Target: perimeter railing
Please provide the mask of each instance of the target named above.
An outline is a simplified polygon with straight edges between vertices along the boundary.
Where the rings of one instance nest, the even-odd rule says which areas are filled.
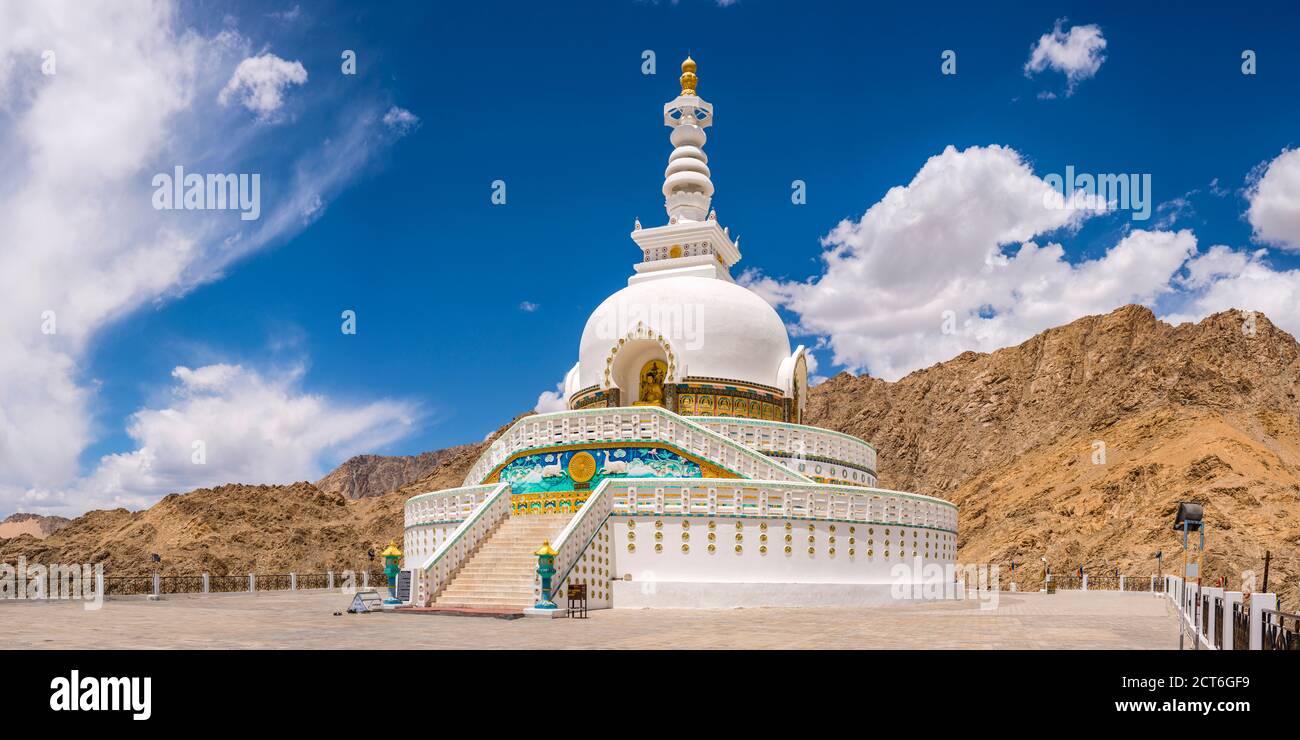
[[[1233,637],[1233,642],[1232,646],[1234,650],[1248,650],[1250,646],[1250,628],[1249,609],[1244,603],[1239,601],[1232,604],[1231,625]]]
[[[1262,609],[1262,650],[1300,651],[1300,614],[1289,613],[1270,609]]]
[[[598,442],[657,443],[670,445],[720,466],[742,478],[763,480],[811,482],[809,478],[793,471],[779,462],[685,417],[661,408],[647,407],[604,408],[556,412],[523,417],[500,435],[481,455],[463,480],[466,487],[481,484],[501,465],[515,455],[530,451]]]
[[[1191,635],[1193,649],[1300,651],[1300,614],[1277,610],[1277,595],[1272,593],[1246,593],[1205,586],[1173,576],[1164,576],[1156,589],[1168,597],[1176,609],[1183,635]]]
[[[92,594],[99,591],[104,597],[187,594],[255,593],[266,591],[335,590],[346,592],[360,588],[379,588],[387,586],[387,577],[383,571],[361,571],[344,570],[321,573],[223,574],[169,574],[157,573],[147,574],[113,575],[84,579],[84,587]]]

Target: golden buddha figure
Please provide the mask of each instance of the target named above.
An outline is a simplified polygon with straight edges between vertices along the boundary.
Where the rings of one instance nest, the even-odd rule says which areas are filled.
[[[644,365],[640,374],[640,381],[638,405],[651,405],[662,406],[664,401],[664,385],[667,367],[665,362],[661,360],[651,360]]]

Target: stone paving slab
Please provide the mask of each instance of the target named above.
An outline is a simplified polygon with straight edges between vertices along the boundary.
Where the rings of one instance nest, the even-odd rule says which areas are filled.
[[[994,609],[981,610],[977,601],[920,602],[868,608],[792,608],[709,610],[592,610],[589,620],[497,619],[442,615],[380,613],[333,616],[334,611],[344,612],[352,597],[341,593],[314,592],[167,596],[161,603],[132,597],[108,600],[99,611],[85,611],[80,602],[34,602],[0,601],[0,648],[212,648],[300,648],[317,649],[390,648],[395,644],[412,648],[475,649],[591,648],[826,649],[1177,649],[1179,624],[1172,603],[1149,593],[1081,592],[1001,594]]]

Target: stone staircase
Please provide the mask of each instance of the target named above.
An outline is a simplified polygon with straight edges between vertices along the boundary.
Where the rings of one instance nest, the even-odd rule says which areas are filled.
[[[522,609],[535,604],[534,587],[537,559],[533,553],[542,546],[544,540],[554,541],[571,518],[571,513],[534,515],[513,515],[506,519],[466,562],[434,601],[433,607],[465,609]]]

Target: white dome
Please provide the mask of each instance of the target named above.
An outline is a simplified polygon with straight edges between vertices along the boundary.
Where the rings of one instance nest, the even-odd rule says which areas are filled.
[[[623,404],[636,400],[627,394],[636,392],[635,377],[647,360],[667,356],[670,380],[681,381],[685,376],[727,379],[778,388],[778,376],[783,362],[792,354],[784,324],[775,310],[756,293],[726,280],[691,276],[668,276],[636,282],[610,296],[593,312],[582,333],[577,377],[567,393],[596,386],[606,388],[606,368],[610,369],[610,384],[623,390]]]

